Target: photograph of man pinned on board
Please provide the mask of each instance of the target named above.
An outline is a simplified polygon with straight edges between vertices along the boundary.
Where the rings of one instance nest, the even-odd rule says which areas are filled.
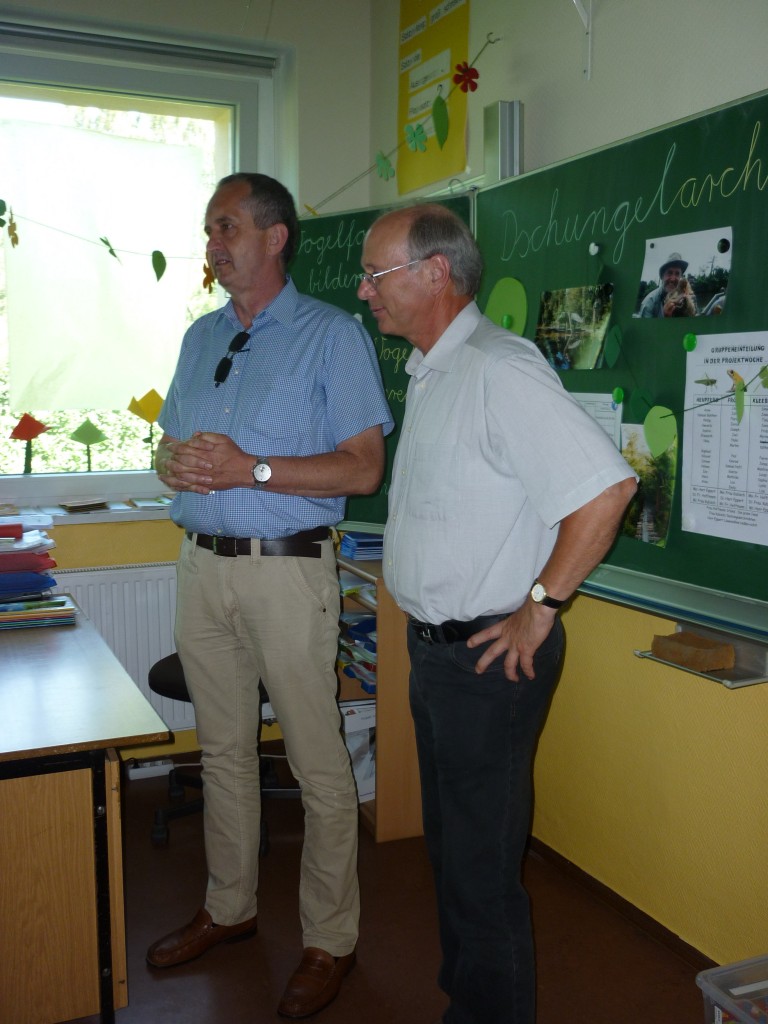
[[[645,255],[634,318],[642,318],[710,316],[724,314],[732,254],[732,227],[726,227],[646,240]]]
[[[654,458],[648,447],[645,437],[643,424],[622,424],[622,455],[637,474],[640,482],[637,490],[627,509],[621,530],[622,535],[644,543],[664,548],[666,544],[677,473],[677,439],[665,451]]]
[[[551,366],[558,370],[575,369],[593,369],[599,367],[602,361],[604,340],[611,312],[613,288],[612,284],[593,285],[542,292],[535,340],[536,344]]]

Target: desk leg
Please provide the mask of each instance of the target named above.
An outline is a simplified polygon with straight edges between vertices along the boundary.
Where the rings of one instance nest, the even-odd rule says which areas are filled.
[[[104,750],[91,751],[92,790],[93,794],[94,838],[97,903],[97,928],[99,961],[100,1017],[102,1024],[115,1024],[114,1004],[109,863],[109,844],[107,822],[107,788]]]

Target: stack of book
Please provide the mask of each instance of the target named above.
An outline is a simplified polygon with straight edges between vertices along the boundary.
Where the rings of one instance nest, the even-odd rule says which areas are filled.
[[[380,560],[382,556],[383,538],[381,534],[376,534],[352,531],[348,531],[343,534],[340,546],[340,555],[357,560]]]
[[[54,598],[12,602],[0,604],[0,630],[9,629],[38,627],[56,625],[69,625],[74,623],[77,609],[70,596],[62,595]]]
[[[35,600],[49,592],[56,584],[56,580],[47,572],[57,564],[48,553],[56,546],[42,527],[53,523],[50,519],[41,519],[39,515],[30,516],[0,516],[0,602]]]

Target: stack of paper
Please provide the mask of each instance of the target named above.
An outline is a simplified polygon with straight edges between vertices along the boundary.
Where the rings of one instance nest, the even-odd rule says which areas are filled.
[[[0,629],[27,628],[57,625],[68,625],[74,623],[77,609],[74,603],[70,597],[63,595],[56,598],[4,603],[0,605]]]
[[[340,588],[342,596],[361,597],[368,603],[374,605],[376,604],[376,585],[363,579],[347,570],[339,570],[339,577]]]
[[[383,539],[382,535],[352,531],[348,531],[343,535],[340,546],[340,552],[343,556],[358,560],[378,560],[382,558],[382,551]]]
[[[52,589],[57,581],[47,573],[48,569],[55,568],[56,562],[47,553],[56,546],[41,526],[51,524],[52,520],[41,520],[39,515],[31,518],[21,515],[0,517],[0,600],[8,602],[35,598]]]
[[[376,616],[359,613],[342,613],[340,620],[341,631],[339,644],[338,667],[347,676],[358,679],[363,690],[372,694],[376,692],[376,669],[377,651]]]

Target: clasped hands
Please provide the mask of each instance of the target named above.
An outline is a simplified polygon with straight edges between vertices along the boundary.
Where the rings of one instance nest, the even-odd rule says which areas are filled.
[[[247,486],[253,457],[244,452],[226,435],[210,432],[197,432],[186,440],[169,439],[162,441],[158,447],[156,459],[156,470],[161,481],[174,490],[208,495],[218,490],[225,490],[240,486]]]

